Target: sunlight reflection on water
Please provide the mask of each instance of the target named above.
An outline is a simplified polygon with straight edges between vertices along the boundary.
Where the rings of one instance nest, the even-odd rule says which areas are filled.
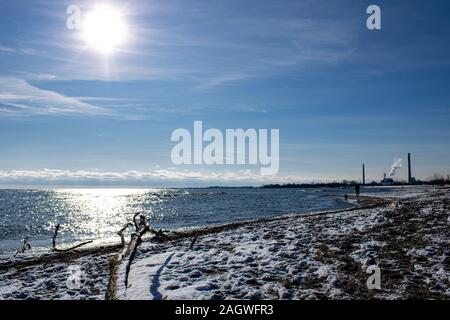
[[[332,197],[324,197],[324,195],[340,193],[336,190],[284,190],[248,188],[224,189],[214,188],[204,189],[68,189],[46,190],[0,190],[0,252],[19,248],[22,237],[29,236],[33,248],[49,247],[56,224],[60,224],[61,228],[58,237],[58,243],[66,243],[89,239],[101,239],[106,242],[119,240],[116,232],[132,219],[134,213],[139,212],[144,213],[155,228],[164,228],[175,229],[210,224],[223,223],[245,219],[268,217],[286,213],[303,212],[350,206],[350,204]]]

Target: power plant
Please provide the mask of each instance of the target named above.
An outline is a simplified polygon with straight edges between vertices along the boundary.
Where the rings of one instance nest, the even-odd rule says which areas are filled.
[[[396,172],[396,170],[400,168],[401,166],[402,159],[394,159],[394,163],[391,168],[391,170],[388,176],[384,172],[383,180],[380,182],[384,185],[391,185],[395,184],[395,182],[393,178]],[[414,184],[416,181],[414,177],[412,177],[411,159],[411,155],[412,154],[408,153],[408,178],[407,183],[410,184]]]
[[[381,184],[386,185],[393,185],[397,183],[393,179],[396,172],[401,166],[402,159],[394,159],[394,162],[389,173],[389,174],[384,173],[383,178],[380,182]],[[410,184],[414,184],[416,183],[416,179],[412,175],[412,168],[411,153],[408,153],[408,170],[407,183]],[[362,185],[366,185],[365,165],[363,162],[362,167]]]
[[[392,178],[388,177],[387,176],[385,172],[383,175],[383,180],[381,180],[381,183],[384,185],[392,185],[394,184],[394,180]]]

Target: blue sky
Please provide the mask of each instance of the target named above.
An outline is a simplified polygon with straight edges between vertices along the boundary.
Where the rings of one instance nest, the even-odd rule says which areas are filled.
[[[448,1],[333,1],[329,0],[265,1],[106,1],[121,9],[127,24],[128,36],[126,43],[113,54],[106,56],[86,47],[76,30],[66,29],[66,8],[72,4],[81,6],[83,14],[91,9],[95,1],[33,1],[22,0],[0,2],[0,185],[41,184],[73,184],[173,186],[228,185],[256,185],[267,182],[360,179],[361,163],[366,162],[368,180],[379,180],[396,157],[405,159],[408,152],[413,154],[414,175],[424,179],[435,173],[450,174],[450,26]],[[205,126],[224,130],[228,128],[280,128],[280,171],[276,177],[260,177],[255,166],[174,166],[170,160],[172,130],[179,128],[192,129],[194,120],[202,120]],[[372,3],[381,7],[383,29],[371,31],[366,28],[366,9]],[[406,179],[406,163],[397,174],[398,179]]]

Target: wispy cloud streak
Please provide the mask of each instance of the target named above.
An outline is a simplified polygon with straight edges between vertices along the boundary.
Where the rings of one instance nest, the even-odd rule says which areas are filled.
[[[87,103],[81,101],[75,98],[65,96],[56,92],[41,89],[30,84],[26,81],[18,78],[0,77],[0,116],[3,114],[19,116],[42,115],[50,115],[87,114],[108,114],[106,109]]]

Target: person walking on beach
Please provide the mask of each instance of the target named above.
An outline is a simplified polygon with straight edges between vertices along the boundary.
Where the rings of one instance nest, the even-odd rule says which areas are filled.
[[[356,197],[359,197],[360,195],[360,186],[361,185],[357,184],[356,183],[355,188]]]

